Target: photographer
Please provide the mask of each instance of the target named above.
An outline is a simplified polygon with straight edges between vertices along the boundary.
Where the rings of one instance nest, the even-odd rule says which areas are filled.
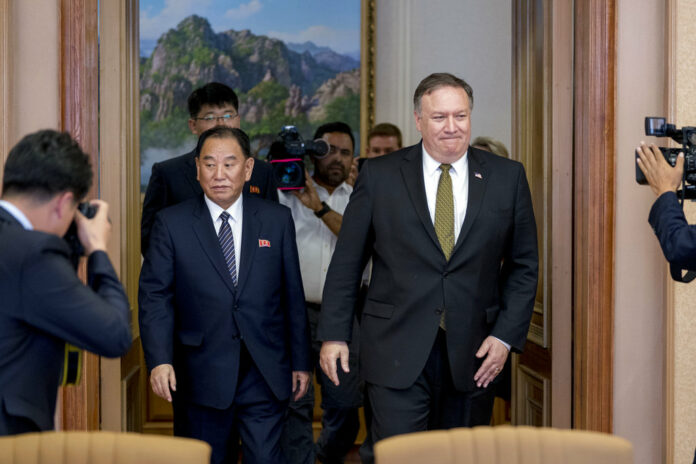
[[[645,176],[650,186],[658,197],[651,209],[649,216],[649,221],[657,236],[666,259],[673,265],[683,269],[696,270],[696,226],[688,224],[685,217],[676,192],[682,181],[684,168],[684,157],[683,153],[678,154],[674,168],[665,160],[658,147],[654,144],[647,145],[643,141],[637,149],[638,157],[637,164]]]
[[[313,342],[313,363],[317,364],[320,345],[316,340],[316,331],[322,300],[322,293],[327,271],[342,223],[343,215],[353,189],[346,181],[350,173],[355,147],[354,138],[351,128],[342,121],[321,125],[314,134],[314,139],[322,138],[328,143],[329,149],[326,155],[309,154],[314,166],[313,176],[306,175],[304,189],[290,192],[281,192],[279,202],[290,208],[295,225],[298,250],[308,318]],[[311,389],[304,397],[290,403],[284,434],[284,448],[289,462],[293,464],[307,464],[315,462],[315,458],[324,463],[342,462],[353,445],[359,429],[358,409],[361,405],[362,399],[357,372],[357,356],[351,355],[351,371],[341,378],[342,383],[337,388],[319,369],[316,373],[322,399],[322,429],[316,444],[312,449],[312,430],[314,393]]]
[[[52,429],[58,389],[63,365],[66,343],[109,357],[118,357],[129,349],[131,342],[128,300],[106,253],[106,246],[110,232],[107,203],[95,200],[90,204],[98,209],[91,220],[78,211],[78,204],[88,192],[92,182],[92,170],[89,158],[69,135],[51,130],[44,130],[25,136],[10,152],[4,168],[3,189],[0,205],[0,325],[0,435],[6,435]],[[80,281],[70,260],[71,249],[63,238],[74,219],[79,240],[88,258],[87,275],[90,289]]]

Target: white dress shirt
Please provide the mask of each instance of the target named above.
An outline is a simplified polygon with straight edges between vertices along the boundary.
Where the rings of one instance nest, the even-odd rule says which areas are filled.
[[[23,212],[10,202],[4,200],[0,200],[0,206],[2,207],[11,215],[27,230],[33,230],[33,226],[29,220]]]
[[[320,218],[316,217],[313,211],[305,206],[294,194],[285,192],[279,192],[279,202],[291,209],[296,231],[296,238],[305,297],[308,302],[320,304],[322,300],[322,293],[330,261],[336,245],[337,237]],[[343,215],[353,189],[352,187],[344,182],[334,189],[331,194],[323,187],[315,183],[314,185],[320,200],[325,202],[333,211]]]
[[[456,244],[465,218],[468,201],[469,174],[468,171],[468,152],[452,164],[449,171],[452,182],[455,216],[454,224],[455,244]],[[423,146],[423,172],[427,201],[431,219],[434,225],[437,189],[441,173],[440,163],[431,157]],[[504,341],[494,337],[502,343],[509,351],[511,346]]]
[[[452,182],[455,215],[454,222],[454,241],[457,241],[466,214],[468,199],[468,153],[465,153],[461,158],[452,164],[449,171]],[[431,157],[423,146],[423,170],[426,196],[431,219],[434,224],[437,189],[441,173],[440,163]]]
[[[236,270],[237,272],[237,282],[239,279],[239,272],[241,260],[241,249],[243,213],[243,195],[240,194],[239,198],[226,210],[212,201],[206,195],[204,198],[212,218],[216,233],[219,234],[220,227],[222,226],[222,221],[220,217],[223,211],[227,211],[230,215],[228,221],[231,227],[234,244]]]

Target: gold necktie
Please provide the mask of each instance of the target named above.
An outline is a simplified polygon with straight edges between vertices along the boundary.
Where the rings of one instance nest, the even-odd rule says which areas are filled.
[[[454,246],[454,205],[452,183],[449,171],[452,165],[448,164],[440,164],[441,173],[438,185],[436,199],[434,227],[443,252],[447,260],[449,260]],[[445,327],[445,311],[441,313],[440,326],[444,331]]]

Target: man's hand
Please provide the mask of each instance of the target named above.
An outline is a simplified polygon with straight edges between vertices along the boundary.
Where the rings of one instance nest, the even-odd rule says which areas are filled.
[[[77,225],[78,237],[85,250],[85,255],[89,256],[93,252],[97,250],[106,251],[106,247],[110,236],[111,229],[111,225],[108,218],[108,204],[101,200],[91,200],[90,204],[97,207],[97,211],[95,215],[92,219],[87,219],[78,209],[75,214],[75,220]]]
[[[358,175],[358,166],[359,158],[355,157],[357,158],[353,158],[351,169],[348,176],[345,181],[348,185],[353,186],[354,186]]]
[[[305,184],[305,188],[300,191],[295,190],[292,192],[302,203],[306,207],[310,209],[315,212],[320,210],[323,206],[314,186],[314,182],[305,169],[305,176],[306,180]]]
[[[324,341],[320,353],[320,365],[323,371],[337,387],[339,384],[336,361],[340,358],[342,370],[347,373],[349,372],[349,349],[346,342],[338,341]]]
[[[307,392],[309,384],[310,378],[310,373],[305,371],[292,371],[292,384],[294,396],[293,398],[295,402],[296,401],[303,397]]]
[[[506,361],[508,354],[508,349],[496,338],[492,336],[488,336],[483,342],[476,354],[476,358],[485,358],[481,366],[474,376],[474,379],[478,387],[486,388],[489,384],[501,371]]]
[[[643,141],[636,150],[639,156],[637,163],[655,194],[659,196],[666,192],[676,191],[682,181],[684,165],[684,154],[680,153],[676,161],[675,167],[672,167],[665,159],[658,147],[654,144],[650,144],[649,148]]]
[[[173,366],[170,364],[161,364],[152,369],[150,376],[150,380],[153,391],[156,395],[170,402],[172,401],[170,389],[172,391],[176,391],[176,380]]]

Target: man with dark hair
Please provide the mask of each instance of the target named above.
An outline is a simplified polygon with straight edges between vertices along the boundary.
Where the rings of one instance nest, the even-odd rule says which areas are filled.
[[[402,134],[398,127],[389,123],[381,123],[374,126],[368,133],[368,144],[366,154],[366,158],[372,158],[388,154],[402,148]]]
[[[320,365],[336,385],[340,385],[339,371],[349,371],[349,347],[354,313],[364,265],[372,257],[372,275],[361,319],[360,368],[372,410],[372,437],[374,442],[395,435],[424,430],[489,424],[495,392],[491,385],[505,363],[510,348],[521,352],[525,342],[537,288],[538,259],[536,229],[529,188],[522,164],[469,146],[474,93],[466,82],[448,73],[428,75],[419,85],[414,95],[414,117],[423,142],[387,156],[366,160],[346,212],[324,288],[318,338],[323,341]]]
[[[66,343],[91,351],[102,356],[117,357],[126,353],[131,344],[128,300],[106,253],[106,247],[110,233],[107,203],[95,199],[90,203],[97,208],[96,216],[89,220],[77,210],[78,203],[85,197],[92,183],[92,171],[90,159],[67,133],[45,130],[25,136],[10,152],[4,168],[2,197],[0,201],[0,293],[2,300],[0,308],[0,435],[40,431],[52,429]],[[70,259],[71,251],[63,237],[73,221],[77,224],[78,238],[88,259],[87,276],[90,287],[84,285],[77,276]]]
[[[236,462],[238,441],[241,436],[245,462],[284,463],[280,442],[284,416],[291,391],[296,399],[306,394],[310,367],[309,338],[293,221],[289,209],[256,196],[242,195],[243,186],[250,177],[255,160],[250,157],[249,138],[239,128],[215,127],[201,134],[195,153],[196,169],[202,192],[200,196],[160,211],[155,218],[150,249],[146,254],[140,278],[139,302],[141,335],[152,388],[157,395],[174,403],[174,435],[201,439],[212,445],[212,463]]]
[[[311,178],[308,173],[305,187],[301,192],[281,193],[280,202],[290,208],[294,219],[308,316],[312,335],[315,364],[318,359],[320,346],[315,337],[321,303],[321,297],[326,273],[343,219],[342,215],[353,189],[346,182],[352,164],[355,144],[351,128],[342,121],[321,125],[315,132],[314,139],[323,138],[330,146],[328,154],[322,157],[310,156],[315,168]],[[357,372],[357,354],[353,352],[351,359],[355,368],[350,374],[342,375],[341,387],[335,387],[321,371],[317,369],[317,379],[321,389],[323,415],[321,432],[313,452],[312,426],[314,399],[311,390],[304,398],[290,404],[284,439],[284,447],[289,460],[294,464],[315,463],[315,455],[323,463],[342,462],[355,441],[359,428],[358,409],[362,402]]]
[[[157,212],[164,208],[201,195],[202,191],[200,185],[196,179],[195,152],[191,152],[153,165],[150,179],[146,192],[143,205],[141,229],[141,249],[144,257],[149,245],[151,229]],[[214,126],[240,127],[240,121],[238,97],[232,89],[224,84],[213,82],[193,91],[188,99],[188,109],[190,116],[188,123],[191,133],[198,136]],[[256,161],[250,178],[245,184],[243,193],[278,201],[278,197],[272,175],[272,170],[268,164],[261,161]]]

